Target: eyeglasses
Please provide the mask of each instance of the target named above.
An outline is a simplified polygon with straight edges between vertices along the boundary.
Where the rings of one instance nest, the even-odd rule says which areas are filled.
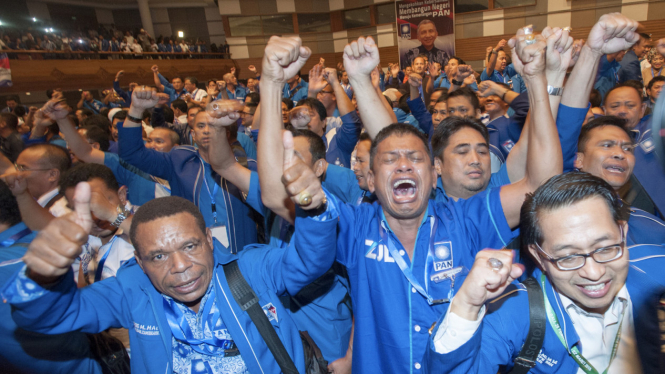
[[[587,258],[591,257],[598,263],[605,263],[613,261],[619,258],[623,255],[623,248],[625,244],[625,238],[623,230],[623,227],[620,227],[621,235],[621,243],[600,248],[587,254],[577,254],[555,259],[543,250],[537,242],[535,244],[538,250],[545,255],[547,260],[556,265],[559,270],[566,271],[576,270],[585,266]]]
[[[321,90],[323,91],[319,91],[319,93],[324,94],[334,94],[334,91],[327,91]]]
[[[41,169],[32,169],[23,165],[15,163],[14,164],[15,170],[20,172],[35,171],[47,171],[52,169],[53,168]]]

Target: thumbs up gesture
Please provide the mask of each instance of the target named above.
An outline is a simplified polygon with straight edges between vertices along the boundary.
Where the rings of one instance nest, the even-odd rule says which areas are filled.
[[[305,210],[317,209],[327,202],[325,195],[320,182],[314,171],[301,160],[299,156],[295,154],[293,137],[290,131],[285,131],[283,134],[284,156],[282,181],[289,196],[294,203]]]
[[[30,245],[23,259],[29,270],[28,276],[38,283],[43,285],[55,282],[63,275],[67,273],[72,264],[81,252],[81,246],[87,242],[92,225],[92,219],[90,208],[91,191],[89,183],[83,182],[77,185],[74,197],[74,211],[62,217],[52,220],[37,236]]]

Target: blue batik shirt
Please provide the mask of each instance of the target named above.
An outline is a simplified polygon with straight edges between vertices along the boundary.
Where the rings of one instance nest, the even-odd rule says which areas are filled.
[[[224,357],[223,352],[212,355],[205,355],[194,350],[191,346],[172,337],[173,359],[173,372],[179,374],[196,374],[200,373],[219,374],[236,374],[249,373],[241,356]],[[214,327],[209,325],[207,316],[202,315],[204,311],[203,307],[208,299],[213,298],[213,304],[209,313],[214,314],[217,310],[214,286],[211,281],[208,289],[201,301],[198,313],[196,313],[186,306],[177,302],[175,304],[185,317],[195,339],[201,339],[212,338],[213,334],[219,339],[233,340],[220,317],[216,322]],[[198,345],[202,349],[209,349],[204,342]],[[172,300],[169,296],[163,295],[166,300]]]

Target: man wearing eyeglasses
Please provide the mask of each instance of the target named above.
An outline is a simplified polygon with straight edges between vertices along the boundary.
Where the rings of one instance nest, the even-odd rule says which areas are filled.
[[[541,287],[547,319],[542,347],[529,373],[653,373],[662,372],[659,366],[660,341],[656,306],[665,289],[663,246],[650,245],[626,246],[628,226],[621,216],[621,202],[610,185],[602,179],[584,172],[572,172],[553,177],[526,199],[521,211],[523,246],[539,267],[532,275]],[[526,340],[530,325],[530,304],[524,284],[510,283],[523,273],[522,265],[512,263],[513,254],[509,251],[484,250],[479,252],[472,268],[442,321],[435,327],[426,355],[428,369],[436,368],[436,372],[463,373],[510,371]]]

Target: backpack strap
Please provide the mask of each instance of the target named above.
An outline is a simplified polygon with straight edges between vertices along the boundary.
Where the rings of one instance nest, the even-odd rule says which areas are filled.
[[[233,261],[223,266],[227,282],[235,300],[242,310],[247,312],[275,359],[281,370],[285,374],[299,374],[296,367],[259,303],[258,298],[240,271],[237,261]]]
[[[527,289],[529,304],[529,311],[530,325],[527,337],[518,356],[514,361],[514,366],[510,374],[526,374],[536,365],[538,356],[544,342],[546,327],[546,313],[544,303],[544,298],[538,283],[533,277],[529,277],[523,283]]]

